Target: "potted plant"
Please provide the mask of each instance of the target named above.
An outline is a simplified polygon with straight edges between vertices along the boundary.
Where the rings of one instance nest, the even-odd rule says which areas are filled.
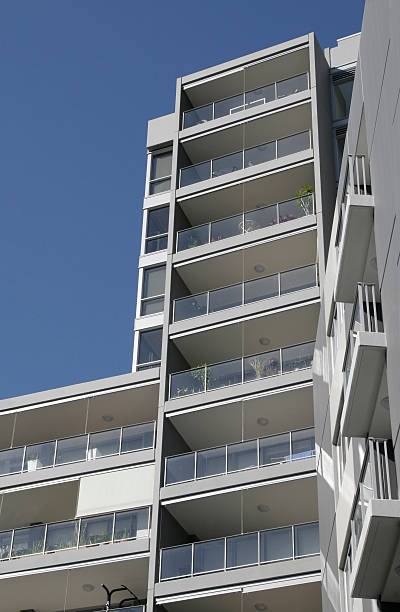
[[[313,187],[310,185],[306,185],[296,192],[296,204],[301,210],[305,216],[312,213],[312,199]]]

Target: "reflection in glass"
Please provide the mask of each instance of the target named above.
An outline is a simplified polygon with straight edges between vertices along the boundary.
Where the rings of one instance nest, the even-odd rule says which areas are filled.
[[[313,359],[314,347],[314,342],[307,343],[282,349],[282,368],[284,373],[311,367]]]
[[[180,187],[184,187],[207,179],[211,178],[211,162],[209,161],[208,161],[181,169],[180,183]]]
[[[171,375],[170,384],[170,397],[174,398],[205,391],[205,386],[206,372],[204,366],[187,371],[174,374]]]
[[[250,167],[255,165],[273,160],[276,158],[276,142],[274,141],[269,143],[264,144],[245,150],[245,155],[244,160],[245,168]]]
[[[242,152],[238,152],[218,158],[213,160],[212,165],[212,177],[216,177],[239,170],[243,168],[243,156]]]
[[[202,123],[209,121],[213,119],[213,105],[209,104],[204,106],[189,110],[184,113],[184,118],[183,127],[184,129],[195,126]]]
[[[267,103],[275,99],[275,84],[272,84],[250,91],[245,94],[245,101],[248,108],[252,108],[258,105]]]
[[[0,560],[8,559],[10,555],[10,551],[12,535],[12,531],[9,531],[5,532],[0,532]]]
[[[277,82],[277,97],[280,98],[300,92],[308,89],[308,77],[307,73],[293,77]]]
[[[201,478],[226,473],[226,447],[221,447],[217,448],[209,449],[197,452],[197,478]]]
[[[163,311],[164,307],[164,297],[155,298],[146,300],[142,302],[141,307],[141,316],[144,316],[157,313]]]
[[[119,452],[120,438],[121,433],[119,429],[112,430],[94,433],[90,434],[89,438],[88,457],[89,460],[105,456],[116,454]]]
[[[316,286],[316,269],[314,265],[303,267],[281,273],[281,294],[283,294],[308,288]]]
[[[238,284],[232,286],[226,287],[212,291],[210,291],[209,298],[209,311],[210,313],[233,307],[238,306],[242,304],[242,284]]]
[[[214,118],[219,118],[239,111],[244,109],[244,94],[240,94],[223,100],[215,102],[214,109]]]
[[[163,179],[155,181],[150,183],[149,188],[149,195],[153,195],[164,192],[169,190],[171,186],[171,179],[169,178],[165,178],[167,179]]]
[[[245,213],[245,226],[247,232],[262,228],[268,227],[273,225],[278,222],[277,215],[277,209],[276,205],[270,206],[263,206],[255,210],[251,211]]]
[[[195,475],[195,453],[189,453],[187,454],[167,458],[166,467],[166,479],[165,481],[167,485],[194,479]]]
[[[215,389],[226,386],[237,384],[242,382],[242,359],[237,359],[231,361],[209,366],[207,368],[207,390]]]
[[[260,439],[260,465],[268,465],[288,461],[290,460],[290,437],[289,433],[284,433],[269,437]]]
[[[79,541],[79,546],[85,546],[109,542],[112,540],[113,514],[108,514],[97,517],[82,518],[81,523],[81,529]]]
[[[229,445],[227,450],[228,454],[227,461],[228,459],[228,472],[247,469],[247,468],[256,467],[258,463],[257,454],[257,440],[253,440]]]
[[[309,149],[311,145],[310,142],[310,135],[308,131],[299,133],[278,140],[278,158],[289,155]]]
[[[315,452],[315,435],[313,429],[309,429],[305,430],[295,431],[292,434],[292,456],[293,460],[305,458],[314,456]]]
[[[292,530],[291,526],[286,528],[269,530],[267,531],[261,532],[260,536],[261,558],[261,562],[267,562],[291,558],[293,557],[292,542]]]
[[[296,557],[314,554],[318,554],[320,552],[319,541],[319,527],[318,523],[308,523],[310,524],[299,525],[295,526],[295,555]]]
[[[174,308],[174,321],[179,321],[198,316],[203,315],[207,313],[207,293],[205,293],[192,296],[186,298],[182,298],[175,301]]]
[[[154,431],[155,425],[153,421],[149,423],[147,423],[124,427],[122,431],[122,436],[121,453],[128,452],[154,447]]]
[[[161,327],[156,329],[150,330],[140,332],[139,348],[138,355],[138,364],[141,364],[158,361],[161,359],[162,331]]]
[[[0,451],[0,475],[10,474],[22,471],[22,465],[24,450],[23,446],[19,448],[14,448]]]
[[[155,252],[161,250],[165,250],[167,247],[167,243],[168,239],[167,236],[162,236],[158,238],[146,239],[146,250],[145,248],[146,253],[150,253]]]
[[[242,215],[237,215],[217,221],[211,222],[211,242],[217,241],[223,239],[239,235],[243,233],[243,219]]]
[[[205,244],[209,243],[209,225],[205,224],[200,226],[181,231],[178,233],[177,252]]]
[[[43,468],[52,466],[54,461],[55,443],[54,441],[40,444],[31,445],[26,447],[26,450],[24,464],[24,471],[32,471]]]
[[[279,292],[279,286],[278,275],[269,276],[245,282],[244,289],[244,301],[246,304],[265,299],[277,296]]]
[[[178,547],[164,549],[162,552],[161,565],[161,579],[166,579],[181,576],[186,576],[191,575],[192,567],[192,545],[189,544]]]
[[[136,510],[117,512],[115,516],[114,541],[119,541],[138,538],[148,537],[149,513],[148,508],[141,508]]]
[[[224,538],[220,539],[196,543],[194,545],[194,566],[193,573],[195,574],[219,570],[224,568],[224,555],[225,545]]]
[[[281,370],[280,357],[280,350],[276,350],[247,357],[244,358],[244,378],[245,382],[257,379],[259,379],[280,374]]]
[[[79,526],[79,521],[73,520],[48,525],[47,531],[45,551],[49,552],[71,548],[75,548],[77,546],[77,542]]]
[[[229,568],[253,564],[258,563],[258,533],[252,533],[238,536],[228,537],[226,541],[226,567]]]
[[[84,435],[58,440],[57,444],[56,459],[55,461],[56,465],[78,461],[82,461],[86,460],[87,442],[88,438],[87,435]]]
[[[43,553],[45,529],[45,525],[39,525],[21,529],[16,529],[14,532],[14,536],[11,555],[12,557],[16,557],[41,553]]]

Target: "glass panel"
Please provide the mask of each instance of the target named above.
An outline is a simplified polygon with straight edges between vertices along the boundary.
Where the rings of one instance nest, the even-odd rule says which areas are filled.
[[[180,187],[184,187],[211,178],[211,162],[207,161],[202,163],[187,167],[181,169],[180,183]]]
[[[226,473],[226,447],[215,448],[197,452],[197,478],[201,478]]]
[[[112,540],[112,535],[113,515],[110,514],[88,518],[82,518],[81,523],[81,529],[79,541],[79,546],[85,546],[109,542]]]
[[[314,347],[314,342],[304,344],[282,349],[282,368],[284,373],[311,367],[313,359]]]
[[[306,555],[319,554],[320,550],[319,543],[319,528],[318,523],[312,523],[308,524],[295,526],[295,556],[297,557]]]
[[[184,250],[198,246],[206,244],[209,242],[209,224],[204,225],[200,226],[181,231],[178,233],[177,250],[178,252]]]
[[[161,250],[165,250],[167,247],[167,236],[163,236],[163,237],[151,239],[147,239],[146,242],[146,246],[145,251],[146,253],[150,253],[155,252]]]
[[[268,465],[276,463],[285,462],[290,460],[290,438],[289,433],[284,433],[260,439],[260,465]]]
[[[215,159],[212,164],[212,177],[216,177],[220,176],[239,170],[243,168],[243,155],[242,151],[225,156]]]
[[[164,192],[170,190],[171,184],[171,180],[172,179],[168,178],[166,179],[162,179],[158,181],[151,182],[149,187],[149,191],[150,195],[152,195]]]
[[[11,556],[15,557],[41,553],[43,552],[44,545],[45,525],[39,525],[37,526],[15,530]]]
[[[164,297],[159,297],[161,298],[156,298],[148,300],[142,302],[141,307],[141,315],[143,316],[157,313],[163,311],[164,307]]]
[[[307,74],[303,74],[278,82],[277,83],[277,97],[280,98],[296,93],[307,90],[308,88],[308,78]]]
[[[162,331],[161,328],[152,330],[140,332],[139,352],[138,357],[138,364],[145,363],[156,361],[160,361],[161,357]]]
[[[277,208],[274,204],[273,206],[262,206],[255,210],[251,211],[245,213],[245,233],[261,228],[272,226],[278,222],[277,215]]]
[[[78,542],[79,521],[75,520],[60,523],[48,524],[45,551],[48,552],[76,547]]]
[[[245,382],[253,380],[267,377],[279,374],[281,373],[280,354],[279,350],[275,350],[257,355],[246,357],[244,360],[244,376]]]
[[[55,461],[56,465],[60,464],[86,460],[86,453],[88,436],[85,435],[59,440],[57,444],[56,459]]]
[[[90,434],[89,439],[88,456],[88,460],[119,453],[121,430],[117,428],[116,430],[112,430]]]
[[[154,154],[152,155],[151,170],[151,179],[158,179],[169,176],[171,174],[172,164],[172,152],[164,152],[166,153]]]
[[[312,214],[312,196],[303,196],[301,198],[280,203],[278,206],[279,214],[279,222],[281,223],[299,218],[307,215]]]
[[[192,565],[192,544],[181,546],[162,550],[161,567],[161,579],[165,579],[191,575]]]
[[[238,359],[219,364],[213,365],[207,367],[207,390],[217,389],[221,387],[233,385],[242,382],[242,359]]]
[[[179,321],[198,316],[202,315],[207,314],[207,293],[203,293],[195,296],[190,296],[186,298],[179,299],[175,301],[174,310],[174,321]]]
[[[314,456],[315,452],[315,438],[314,429],[309,429],[305,430],[297,431],[292,432],[292,459],[299,459]]]
[[[12,531],[8,531],[6,532],[0,532],[0,560],[3,560],[9,558],[10,554],[11,541],[12,537]]]
[[[277,296],[279,293],[279,288],[278,275],[274,275],[270,276],[248,281],[246,282],[244,288],[244,300],[246,304],[265,299]]]
[[[52,466],[54,461],[55,443],[54,441],[45,443],[28,446],[27,445],[24,463],[24,471],[33,471],[38,469],[47,467]]]
[[[153,268],[149,268],[144,270],[143,279],[142,294],[142,298],[147,298],[164,294],[165,286],[165,278],[166,266],[162,265]]]
[[[19,448],[14,448],[0,451],[0,475],[2,475],[19,472],[22,470],[22,465],[24,450],[24,446]]]
[[[225,544],[224,537],[220,539],[197,543],[194,544],[194,568],[193,573],[195,574],[219,570],[224,569],[224,558]]]
[[[233,307],[238,306],[242,304],[242,284],[239,284],[228,287],[225,287],[217,290],[211,291],[209,295],[209,313],[214,312]]]
[[[311,147],[310,140],[310,135],[308,131],[307,131],[278,140],[278,158],[289,155],[309,149]]]
[[[226,563],[226,567],[229,568],[258,563],[258,533],[253,533],[232,537],[228,537],[226,541],[226,557],[227,555]]]
[[[281,294],[283,294],[316,286],[316,269],[314,265],[313,265],[281,273]]]
[[[193,453],[186,454],[174,457],[168,457],[166,467],[166,484],[173,484],[177,482],[181,482],[191,480],[193,480],[195,476],[195,454]]]
[[[151,237],[169,233],[168,232],[169,212],[169,206],[149,210],[147,216],[147,226],[146,237]]]
[[[211,242],[217,241],[223,239],[242,234],[243,232],[243,215],[237,215],[232,217],[213,222],[211,225]]]
[[[275,99],[275,84],[271,84],[251,91],[245,94],[245,101],[248,108],[254,107],[258,105],[267,103]]]
[[[192,127],[205,122],[209,121],[213,119],[213,108],[212,104],[207,105],[184,112],[183,129],[187,128]]]
[[[151,448],[154,446],[154,434],[155,426],[154,422],[124,427],[122,431],[122,440],[121,453],[134,451],[142,449]]]
[[[264,144],[245,150],[245,168],[250,167],[255,165],[273,160],[276,158],[276,142],[274,141],[269,143]]]
[[[205,391],[205,379],[206,375],[204,366],[183,372],[174,374],[171,376],[170,397],[175,398],[191,394]]]
[[[255,440],[244,442],[228,445],[228,472],[246,469],[252,467],[256,467],[258,463],[257,458],[257,443]]]
[[[288,527],[280,529],[272,530],[261,532],[260,537],[261,558],[261,562],[267,562],[290,558],[293,558],[292,543],[292,531],[291,527]]]
[[[362,506],[360,498],[358,493],[357,502],[355,508],[353,516],[352,525],[354,532],[356,543],[358,544],[361,534],[363,522],[362,511]]]
[[[114,539],[119,541],[137,538],[143,538],[148,537],[149,531],[149,512],[148,508],[143,508],[132,511],[117,512],[115,518]]]
[[[214,109],[214,117],[217,118],[222,117],[228,115],[232,113],[238,112],[244,109],[244,94],[238,94],[240,95],[233,96],[227,99],[215,102]]]

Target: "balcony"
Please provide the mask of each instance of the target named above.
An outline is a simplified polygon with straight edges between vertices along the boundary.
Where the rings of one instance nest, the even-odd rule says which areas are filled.
[[[318,276],[317,265],[311,265],[255,279],[190,296],[174,300],[173,311],[173,321],[177,322],[235,307],[245,305],[313,287],[318,286]]]
[[[270,141],[261,144],[189,166],[180,169],[179,188],[186,187],[209,179],[218,177],[261,164],[282,158],[293,154],[311,149],[311,131],[307,130]]]
[[[335,301],[350,302],[354,299],[355,288],[358,281],[364,278],[368,252],[370,247],[371,233],[373,226],[374,202],[371,193],[369,167],[365,156],[348,156],[347,172],[343,197],[340,206],[336,247],[338,260],[337,275],[335,290]]]
[[[266,228],[314,214],[314,198],[312,193],[268,206],[262,206],[253,210],[219,220],[182,230],[177,232],[177,252],[212,243],[236,236],[244,235],[259,229]]]
[[[318,523],[310,523],[301,525],[297,525],[226,537],[162,549],[161,553],[160,574],[160,581],[186,577],[190,577],[211,572],[227,571],[232,569],[280,561],[296,559],[313,555],[319,555],[319,546]]]
[[[164,484],[168,485],[211,477],[245,470],[294,461],[315,456],[315,437],[313,428],[287,432],[204,450],[168,457],[165,461],[165,479]]]
[[[18,447],[0,451],[0,476],[32,471],[80,462],[91,461],[106,457],[125,454],[141,450],[154,448],[155,422],[148,422],[119,428],[54,440],[46,442]]]
[[[309,89],[309,78],[308,73],[303,73],[289,78],[271,83],[258,88],[188,110],[183,113],[183,129],[190,128],[200,124],[203,124],[212,120],[232,115],[241,111],[252,109],[259,106],[263,106],[275,100],[279,100],[286,97]]]
[[[365,458],[351,523],[351,536],[346,565],[348,586],[352,597],[372,599],[380,598],[384,601],[400,602],[397,586],[398,582],[399,536],[400,502],[398,498],[392,443],[388,440],[369,439],[367,452]]]
[[[281,375],[299,370],[311,368],[313,359],[314,347],[315,342],[309,342],[302,344],[281,348],[266,352],[251,355],[211,365],[206,365],[170,375],[170,383],[169,398],[172,399],[240,384],[260,379]]]
[[[343,367],[344,387],[343,422],[343,436],[365,437],[368,433],[375,408],[378,392],[381,384],[386,354],[386,339],[383,330],[381,308],[376,298],[376,292],[374,284],[358,283],[356,299],[354,304]]]

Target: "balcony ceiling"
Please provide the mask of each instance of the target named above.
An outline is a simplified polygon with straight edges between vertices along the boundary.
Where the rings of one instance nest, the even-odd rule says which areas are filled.
[[[297,234],[287,235],[270,241],[239,249],[224,254],[206,258],[177,267],[176,270],[180,277],[187,286],[189,294],[194,294],[265,276],[279,272],[315,263],[317,253],[316,230],[309,230]],[[261,265],[265,270],[256,273],[255,267]]]
[[[1,580],[1,587],[0,612],[6,612],[32,609],[38,612],[50,612],[79,609],[105,605],[105,592],[100,586],[103,582],[110,588],[125,584],[140,598],[144,598],[147,592],[148,558],[141,558],[133,560],[116,562],[56,571],[5,579]],[[90,592],[83,590],[83,585],[94,585],[94,590]],[[122,592],[120,599],[125,596]],[[115,602],[121,601],[115,598]]]
[[[247,320],[243,322],[217,327],[207,331],[189,334],[174,339],[175,344],[191,367],[206,363],[210,364],[239,357],[268,351],[277,348],[315,340],[319,309],[319,303],[314,303],[272,314]],[[269,338],[268,347],[260,343],[260,338]]]
[[[314,185],[314,173],[313,164],[308,163],[285,170],[280,170],[263,177],[255,179],[226,188],[217,190],[195,197],[189,198],[180,202],[181,207],[192,226],[223,218],[240,213],[244,210],[253,210],[259,206],[263,206],[290,199],[305,185]]]
[[[313,401],[312,386],[285,391],[205,409],[171,417],[171,422],[192,450],[198,450],[248,439],[267,436],[277,433],[313,426]],[[268,423],[262,426],[258,423],[259,418],[267,419]]]
[[[316,476],[266,485],[169,504],[166,507],[188,534],[195,535],[199,540],[203,540],[260,530],[318,520],[317,495],[317,489]],[[269,512],[261,512],[257,509],[259,505],[268,506]]]
[[[265,610],[272,612],[286,612],[290,611],[303,612],[321,612],[322,607],[321,596],[321,582],[317,580],[309,583],[284,586],[277,584],[274,589],[272,584],[263,589],[261,585],[253,592],[237,592],[220,595],[193,598],[189,595],[186,600],[163,604],[164,608],[169,612],[214,612],[254,612],[256,604],[265,604]]]
[[[235,95],[244,91],[248,91],[258,88],[275,81],[283,79],[305,72],[309,70],[309,57],[308,48],[292,52],[277,58],[263,61],[257,63],[244,69],[236,70],[225,76],[217,76],[197,85],[190,85],[185,87],[185,92],[194,107]]]
[[[69,401],[24,411],[19,413],[0,416],[0,440],[1,448],[8,448],[13,440],[12,446],[17,446],[81,434],[87,432],[92,432],[156,419],[158,399],[158,384],[151,384],[135,388],[107,393],[83,399]],[[114,419],[110,422],[104,421],[103,415],[111,415]],[[12,435],[15,417],[15,424],[14,438]]]
[[[190,139],[181,143],[190,160],[188,165],[219,157],[290,135],[311,129],[311,104],[307,102],[300,105],[288,108],[263,117],[257,118],[242,124],[221,130],[215,131],[207,135]]]

